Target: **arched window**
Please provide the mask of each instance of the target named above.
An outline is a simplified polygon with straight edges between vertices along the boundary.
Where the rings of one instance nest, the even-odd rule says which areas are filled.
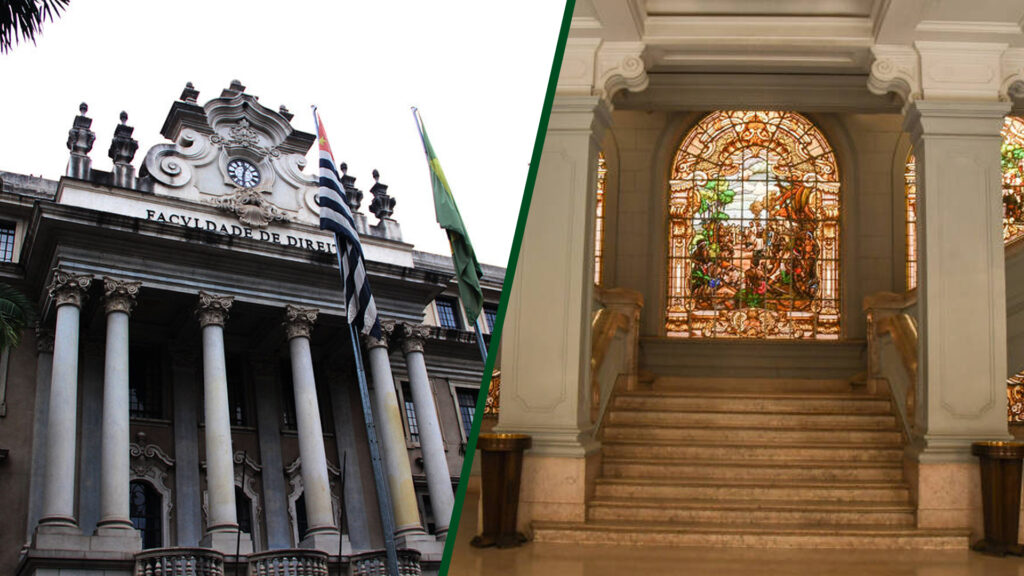
[[[594,238],[595,242],[594,253],[595,264],[594,271],[595,275],[594,280],[595,285],[602,285],[603,255],[604,227],[605,221],[604,217],[605,209],[605,193],[607,169],[606,161],[602,152],[598,152],[597,171],[595,222],[595,229]]]
[[[1002,131],[1001,157],[1003,217],[1002,223],[1004,244],[1008,245],[1024,237],[1024,118],[1009,116],[1004,119]],[[907,289],[914,289],[917,285],[917,248],[916,223],[917,217],[916,162],[912,149],[908,156],[905,174],[905,185],[907,208]]]
[[[705,116],[685,137],[675,157],[670,174],[667,327],[668,336],[707,338],[837,339],[839,335],[839,228],[840,186],[835,154],[822,133],[806,117],[790,111],[718,111]]]
[[[248,497],[240,486],[235,486],[236,515],[239,528],[240,531],[249,534],[253,534],[252,517],[252,500]]]
[[[152,485],[144,481],[130,481],[130,518],[135,528],[141,532],[143,549],[158,548],[163,547],[162,520],[162,496]]]

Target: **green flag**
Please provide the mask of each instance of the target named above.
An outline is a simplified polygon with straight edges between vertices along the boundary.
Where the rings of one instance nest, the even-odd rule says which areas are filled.
[[[439,224],[447,233],[456,272],[460,296],[464,310],[470,322],[475,324],[480,314],[483,303],[483,297],[480,281],[483,274],[472,247],[467,231],[439,162],[430,143],[418,111],[413,108],[430,169],[434,200],[436,219]]]

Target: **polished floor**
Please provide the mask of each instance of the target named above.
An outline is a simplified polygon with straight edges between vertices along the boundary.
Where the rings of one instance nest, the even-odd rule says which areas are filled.
[[[878,576],[1024,576],[1024,557],[993,558],[970,552],[899,552],[877,551],[810,550],[695,549],[640,547],[612,547],[597,545],[573,545],[530,543],[515,549],[475,549],[468,542],[477,532],[478,493],[468,493],[457,536],[455,548],[448,576],[517,576],[538,575],[569,576],[674,575],[749,576],[753,575]]]

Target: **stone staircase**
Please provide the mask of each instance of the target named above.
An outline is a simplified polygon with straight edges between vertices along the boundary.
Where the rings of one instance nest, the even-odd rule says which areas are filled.
[[[646,390],[615,395],[607,414],[602,437],[602,463],[584,523],[535,522],[534,540],[544,542],[741,547],[913,549],[968,549],[967,531],[916,529],[916,513],[903,472],[903,439],[888,398],[869,394],[846,380],[780,379],[730,379],[661,377]]]

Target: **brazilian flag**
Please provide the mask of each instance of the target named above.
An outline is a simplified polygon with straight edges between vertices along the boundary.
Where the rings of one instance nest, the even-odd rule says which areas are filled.
[[[456,271],[460,297],[464,310],[470,322],[475,324],[480,314],[483,303],[483,297],[480,281],[483,275],[481,268],[477,260],[466,229],[438,159],[430,143],[418,111],[413,108],[430,169],[434,200],[436,219],[439,225],[446,230]]]

